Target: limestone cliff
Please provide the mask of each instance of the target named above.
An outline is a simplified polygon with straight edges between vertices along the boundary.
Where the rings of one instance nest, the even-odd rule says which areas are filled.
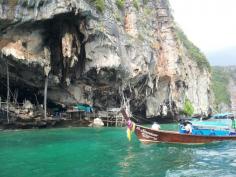
[[[236,113],[236,67],[234,66],[216,66],[212,67],[212,89],[214,94],[215,100],[214,105],[215,111],[220,112],[231,112]]]
[[[78,102],[90,104],[101,110],[110,107],[120,107],[125,100],[130,102],[131,110],[137,114],[143,114],[149,117],[160,115],[161,108],[165,104],[169,110],[173,112],[183,108],[185,98],[189,99],[195,108],[195,112],[206,112],[211,103],[210,82],[210,74],[208,68],[199,64],[179,36],[173,19],[168,2],[164,0],[151,0],[147,1],[131,0],[59,0],[2,0],[0,6],[0,48],[1,52],[0,63],[0,74],[2,81],[6,76],[6,63],[9,64],[11,87],[20,89],[32,95],[42,95],[45,77],[49,76],[49,85],[48,96],[49,100],[62,104],[70,105]]]

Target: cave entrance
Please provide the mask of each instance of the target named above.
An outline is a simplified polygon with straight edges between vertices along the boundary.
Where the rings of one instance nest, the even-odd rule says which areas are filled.
[[[22,103],[26,100],[29,100],[32,104],[37,105],[42,104],[43,102],[43,97],[40,93],[38,88],[31,87],[26,85],[22,83],[16,83],[10,82],[10,101],[13,102],[18,103]],[[7,89],[6,78],[1,78],[0,83],[0,97],[4,100],[8,99],[7,98]]]
[[[62,84],[66,86],[66,78],[70,78],[72,82],[81,77],[83,73],[85,66],[86,53],[85,48],[86,43],[87,39],[86,26],[87,17],[80,14],[75,14],[75,11],[70,13],[65,13],[54,16],[54,18],[44,21],[42,24],[45,31],[45,41],[50,49],[51,53],[51,73],[54,75],[59,75]]]
[[[10,82],[10,102],[13,103],[20,105],[22,105],[23,102],[27,100],[31,102],[34,106],[38,106],[43,105],[44,100],[44,96],[42,94],[41,89],[29,86],[26,85],[22,83]],[[6,102],[7,96],[7,89],[6,78],[0,78],[0,94],[1,100],[2,102]],[[47,99],[47,107],[48,107],[50,112],[53,112],[53,110],[65,111],[65,110],[62,105],[58,104],[53,101],[49,99]]]

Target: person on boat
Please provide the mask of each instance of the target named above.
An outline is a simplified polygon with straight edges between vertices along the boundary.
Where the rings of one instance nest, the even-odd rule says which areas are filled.
[[[160,130],[160,125],[158,123],[154,122],[151,128],[151,129],[156,130]]]
[[[188,122],[187,121],[184,125],[185,130],[187,134],[191,134],[192,132],[192,125]]]

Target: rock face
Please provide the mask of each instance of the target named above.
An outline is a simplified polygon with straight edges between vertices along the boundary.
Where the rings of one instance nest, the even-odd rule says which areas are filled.
[[[49,77],[48,99],[57,103],[68,105],[80,102],[93,105],[95,108],[103,110],[109,107],[120,107],[125,101],[129,102],[132,112],[150,117],[160,115],[163,105],[173,112],[183,108],[185,98],[189,99],[195,108],[195,112],[206,112],[211,103],[210,82],[210,74],[207,68],[200,68],[177,37],[175,30],[175,26],[168,2],[164,0],[137,1],[126,0],[123,6],[117,6],[116,0],[104,0],[105,8],[98,11],[93,2],[98,6],[97,1],[73,0],[12,0],[2,0],[0,6],[0,75],[2,79],[6,77],[6,63],[9,67],[11,86],[23,90],[28,89],[31,95],[43,93],[45,76]]]
[[[212,67],[212,83],[213,91],[215,99],[214,106],[215,110],[219,112],[231,112],[235,114],[236,112],[236,66],[214,66],[216,67]]]

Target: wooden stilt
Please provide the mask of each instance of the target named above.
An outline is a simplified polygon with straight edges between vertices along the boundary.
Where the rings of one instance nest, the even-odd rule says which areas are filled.
[[[44,119],[47,119],[47,95],[48,81],[48,74],[45,78],[45,82],[44,93]]]
[[[115,126],[117,127],[118,122],[117,117],[116,115],[115,117],[115,122],[116,120]]]
[[[7,75],[7,122],[9,123],[10,122],[9,117],[9,73],[8,62],[6,63],[7,67],[6,65]]]

